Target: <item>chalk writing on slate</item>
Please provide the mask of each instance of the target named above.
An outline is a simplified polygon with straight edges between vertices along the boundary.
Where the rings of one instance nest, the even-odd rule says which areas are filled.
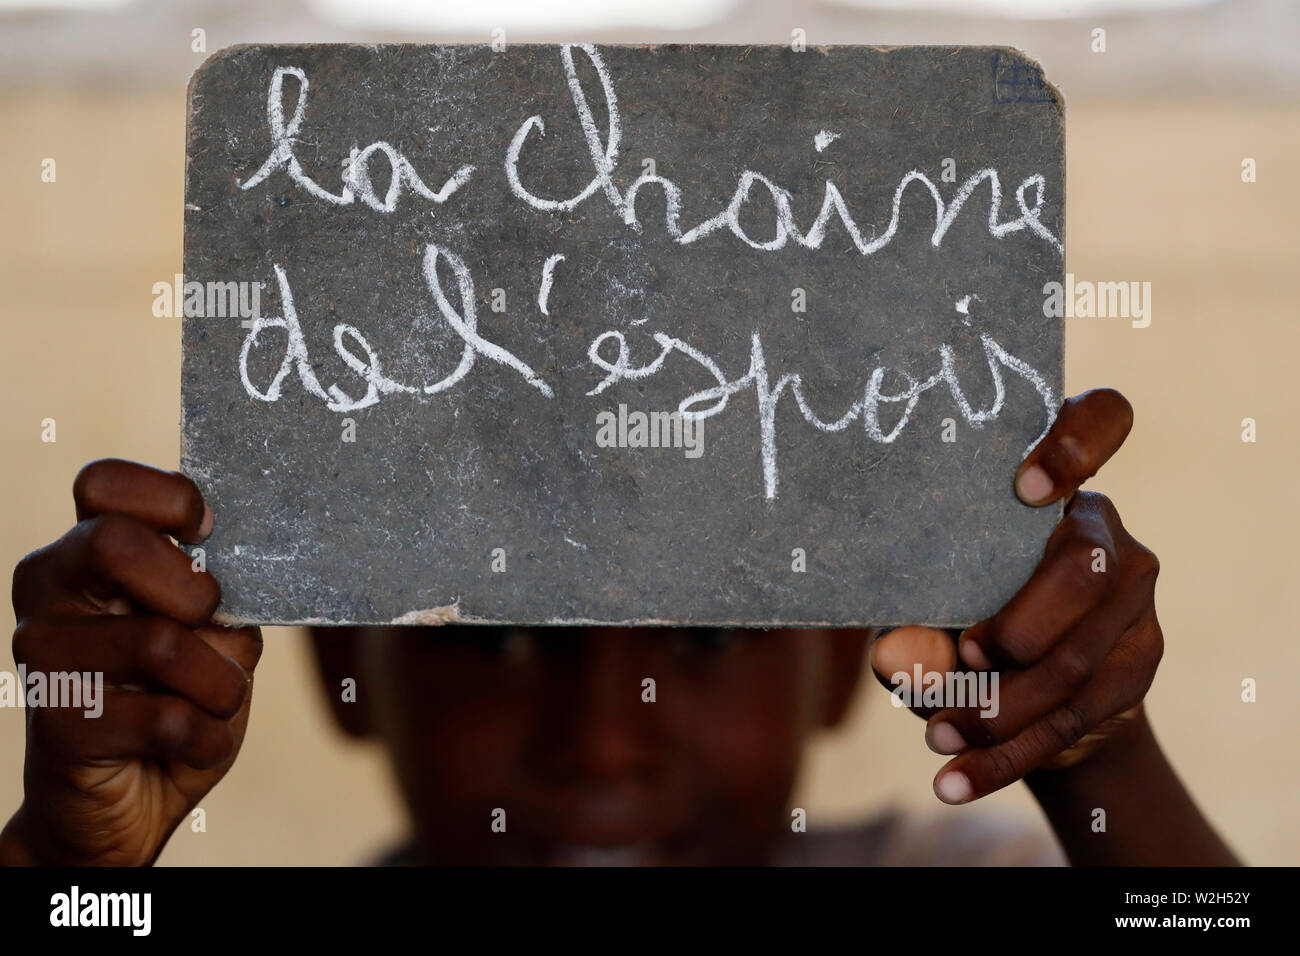
[[[1048,429],[1062,396],[1063,325],[1043,312],[1044,284],[1063,278],[1063,103],[1034,63],[1006,48],[618,46],[240,46],[213,56],[190,82],[183,297],[182,469],[201,486],[217,518],[203,558],[223,586],[222,619],[258,622],[415,623],[968,624],[995,611],[1029,576],[1061,509],[1027,509],[1012,494],[1015,466]]]

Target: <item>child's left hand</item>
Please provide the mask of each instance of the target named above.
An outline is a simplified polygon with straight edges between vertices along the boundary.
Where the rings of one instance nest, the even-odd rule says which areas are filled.
[[[956,756],[941,769],[933,782],[936,795],[947,804],[965,804],[1009,785],[1036,769],[1071,766],[1144,721],[1140,705],[1162,656],[1163,640],[1153,601],[1158,559],[1126,531],[1112,503],[1102,494],[1076,491],[1120,448],[1133,423],[1132,407],[1119,392],[1103,388],[1066,400],[1050,432],[1021,465],[1015,480],[1016,493],[1027,504],[1040,507],[1066,499],[1065,517],[1047,542],[1042,560],[1029,581],[997,614],[963,631],[956,645],[947,633],[932,628],[906,627],[887,632],[872,646],[872,664],[880,680],[891,688],[890,676],[920,664],[923,672],[948,673],[962,666],[999,671],[997,716],[981,717],[979,705],[920,713],[927,719],[926,742],[937,753]]]

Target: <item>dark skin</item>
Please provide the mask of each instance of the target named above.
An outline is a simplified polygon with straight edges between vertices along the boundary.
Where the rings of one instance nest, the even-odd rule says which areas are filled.
[[[761,863],[790,832],[788,801],[808,738],[845,717],[868,655],[881,683],[900,670],[996,669],[1001,681],[999,714],[981,718],[975,708],[923,713],[930,749],[953,756],[935,779],[936,796],[950,803],[970,803],[1022,779],[1031,788],[1073,864],[1230,865],[1238,862],[1194,805],[1155,741],[1141,704],[1164,648],[1153,604],[1157,559],[1130,536],[1105,496],[1077,490],[1117,451],[1132,426],[1132,408],[1117,392],[1099,389],[1071,399],[1015,476],[1016,493],[1032,507],[1067,501],[1066,512],[1031,580],[993,617],[955,635],[919,626],[895,629],[876,639],[871,631],[634,629],[336,628],[313,630],[324,690],[344,728],[384,741],[410,808],[417,851],[430,861],[484,863]],[[189,479],[130,462],[104,459],[84,468],[73,487],[78,523],[62,539],[26,557],[14,572],[15,658],[32,670],[104,671],[107,691],[102,718],[88,721],[73,709],[30,709],[23,803],[0,835],[0,863],[149,864],[173,831],[233,764],[245,734],[261,638],[257,628],[227,628],[212,622],[220,587],[167,539],[199,541],[210,532],[214,518]],[[1107,832],[1091,831],[1094,807],[1107,810]],[[494,809],[507,811],[507,834],[491,831]],[[343,679],[356,681],[356,703],[340,699]],[[656,680],[655,703],[641,700],[646,676]]]
[[[383,739],[413,815],[417,848],[426,859],[455,863],[761,863],[789,820],[785,807],[808,736],[843,716],[861,669],[865,642],[861,632],[740,631],[611,628],[517,629],[454,626],[446,628],[321,628],[313,634],[329,699],[347,730]],[[345,703],[334,689],[351,675],[370,704]],[[508,810],[508,840],[490,831],[490,812],[499,807]],[[656,703],[642,701],[642,680],[654,675]]]

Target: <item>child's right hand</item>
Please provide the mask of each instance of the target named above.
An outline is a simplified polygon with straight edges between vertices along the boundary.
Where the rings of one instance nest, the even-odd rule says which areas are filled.
[[[110,458],[86,465],[73,484],[78,523],[57,541],[25,557],[14,571],[13,600],[17,623],[13,641],[14,658],[29,672],[103,672],[102,715],[92,719],[79,707],[28,708],[23,804],[0,836],[0,863],[135,865],[153,863],[171,833],[227,771],[242,744],[251,702],[252,673],[261,652],[261,634],[256,627],[228,628],[210,623],[221,593],[211,573],[193,570],[191,559],[165,536],[199,542],[211,532],[212,516],[195,484],[180,474]]]

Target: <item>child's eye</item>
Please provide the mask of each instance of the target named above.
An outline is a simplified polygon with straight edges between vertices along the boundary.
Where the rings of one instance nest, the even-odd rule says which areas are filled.
[[[521,628],[503,627],[492,629],[493,633],[483,643],[483,649],[493,655],[512,662],[525,660],[531,656],[535,648],[535,637],[529,630]]]
[[[534,637],[527,629],[510,627],[465,625],[453,630],[449,627],[436,636],[447,642],[479,653],[512,661],[526,659],[534,650]]]

